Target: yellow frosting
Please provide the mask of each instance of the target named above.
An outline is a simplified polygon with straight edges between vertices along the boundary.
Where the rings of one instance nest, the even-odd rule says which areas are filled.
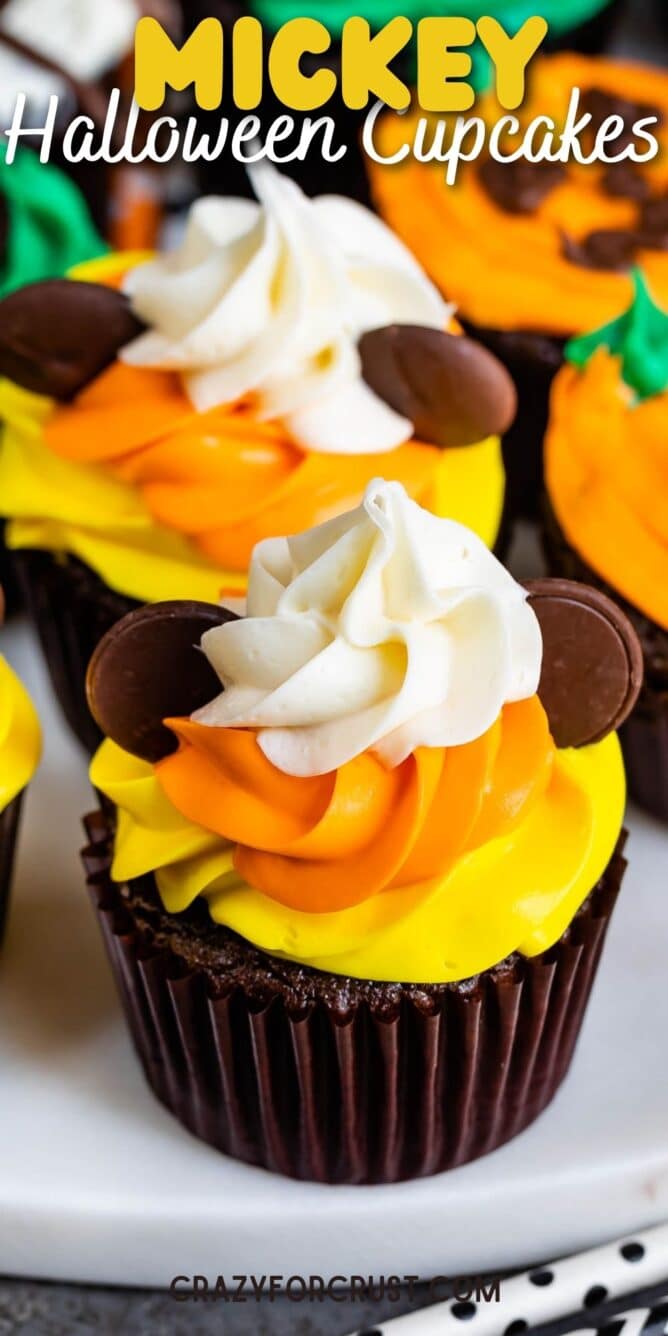
[[[0,380],[0,418],[5,422],[0,453],[0,513],[11,518],[6,540],[11,548],[37,548],[70,553],[91,566],[110,588],[143,602],[182,597],[216,601],[222,589],[245,589],[246,574],[215,567],[185,536],[154,521],[137,487],[114,478],[100,466],[77,463],[56,456],[44,444],[42,428],[52,410],[52,401],[29,393],[5,380]],[[473,529],[491,547],[496,543],[504,503],[505,479],[499,438],[492,438],[471,447],[444,451],[438,465],[432,495],[424,500],[435,513],[453,518]]]
[[[126,596],[147,602],[180,597],[216,601],[222,591],[244,590],[247,573],[214,566],[188,538],[154,520],[137,486],[114,479],[104,468],[63,459],[45,447],[42,428],[54,410],[54,400],[32,394],[0,378],[0,419],[4,424],[0,455],[0,514],[10,519],[6,539],[10,548],[35,548],[74,555],[91,567],[109,587]],[[434,513],[454,518],[475,531],[492,548],[499,534],[505,495],[505,476],[499,439],[495,437],[470,447],[444,451],[429,495],[422,500]],[[104,256],[76,267],[69,276],[88,282],[110,282],[119,273],[151,257],[143,253]]]
[[[41,734],[37,715],[25,689],[4,659],[0,655],[0,813],[4,810],[25,787],[36,770],[41,751]]]
[[[465,979],[501,961],[515,950],[531,957],[551,947],[561,936],[607,866],[620,833],[625,805],[625,777],[618,739],[613,735],[593,747],[558,752],[548,788],[519,827],[462,857],[444,878],[376,896],[353,908],[325,914],[304,913],[287,908],[245,884],[233,870],[231,846],[178,814],[159,786],[152,766],[126,754],[110,741],[105,741],[91,764],[91,782],[117,804],[119,816],[112,876],[120,882],[153,871],[167,912],[182,913],[200,894],[206,897],[212,918],[267,952],[332,972],[370,979],[437,983]]]

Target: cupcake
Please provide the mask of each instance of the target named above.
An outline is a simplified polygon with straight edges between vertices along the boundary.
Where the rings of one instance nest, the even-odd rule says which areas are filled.
[[[6,148],[0,143],[0,298],[26,284],[62,274],[74,264],[102,254],[105,247],[92,222],[86,204],[76,187],[57,169],[49,164],[41,164],[36,156],[27,150],[19,151],[11,166],[6,165]],[[17,594],[2,536],[3,526],[0,520],[0,585],[4,586],[8,609],[13,609]]]
[[[37,767],[41,746],[39,725],[35,711],[25,690],[4,658],[0,655],[0,945],[3,939],[6,922],[12,877],[15,848],[23,792]],[[0,588],[0,622],[3,614],[3,596]]]
[[[505,482],[498,435],[514,412],[514,388],[501,364],[470,339],[446,331],[453,314],[410,255],[379,220],[360,206],[336,196],[309,202],[293,183],[265,166],[252,174],[260,202],[204,198],[193,207],[181,249],[142,266],[118,255],[79,272],[78,280],[34,286],[4,301],[0,326],[1,412],[7,423],[0,449],[0,505],[9,520],[8,535],[65,713],[84,744],[93,748],[99,739],[85,704],[85,667],[100,635],[137,603],[184,596],[216,601],[221,590],[243,593],[253,545],[266,536],[308,528],[357,504],[378,468],[429,508],[469,524],[492,547],[501,537]]]
[[[177,0],[105,0],[103,5],[97,0],[9,0],[0,7],[0,102],[4,127],[11,124],[19,93],[28,97],[23,125],[42,129],[47,123],[51,96],[59,97],[52,160],[69,174],[84,193],[98,227],[121,245],[144,245],[156,233],[160,210],[154,174],[123,166],[112,168],[105,162],[72,163],[63,153],[63,137],[73,118],[85,114],[99,132],[105,124],[112,89],[119,88],[123,97],[117,123],[122,126],[134,89],[133,59],[136,24],[144,13],[155,13],[169,30],[178,34],[181,26]]]
[[[193,1133],[230,1155],[295,1177],[340,1183],[384,1183],[440,1172],[491,1151],[527,1126],[550,1101],[568,1069],[622,875],[624,771],[615,729],[634,705],[643,661],[634,629],[608,598],[572,582],[543,580],[521,588],[470,529],[422,510],[399,484],[375,480],[356,509],[296,537],[259,542],[252,557],[245,616],[189,601],[137,609],[107,634],[92,659],[88,681],[91,708],[106,736],[90,771],[104,808],[87,821],[89,885],[139,1057],[155,1094]]]
[[[663,150],[652,163],[635,167],[626,163],[607,169],[601,165],[502,163],[483,158],[460,167],[456,186],[446,186],[443,165],[420,165],[411,158],[393,168],[370,164],[372,186],[380,211],[458,308],[466,327],[502,359],[517,382],[520,410],[504,445],[512,505],[534,514],[542,482],[541,459],[551,380],[563,361],[564,341],[612,318],[632,293],[630,269],[641,261],[659,298],[668,302],[668,266],[666,196],[668,185],[668,78],[663,72],[645,67],[565,54],[536,60],[522,118],[527,121],[542,113],[558,119],[565,114],[574,86],[582,90],[582,110],[590,112],[594,128],[615,112],[630,127],[640,116],[660,116],[657,132]],[[377,135],[384,154],[411,140],[410,118],[387,116]],[[495,123],[498,106],[492,98],[477,109]]]
[[[545,450],[547,499],[544,543],[552,571],[588,581],[619,599],[640,636],[645,658],[645,682],[636,709],[622,731],[631,795],[651,812],[668,822],[668,513],[666,509],[666,479],[668,475],[668,314],[655,304],[642,274],[635,274],[635,299],[627,312],[595,333],[573,340],[566,346],[566,363],[554,380]]]

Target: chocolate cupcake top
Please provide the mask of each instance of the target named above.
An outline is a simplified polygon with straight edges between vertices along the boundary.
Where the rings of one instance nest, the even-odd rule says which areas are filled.
[[[266,166],[252,173],[259,201],[201,198],[192,209],[181,247],[144,264],[120,255],[78,273],[75,281],[25,290],[0,309],[0,369],[14,386],[0,386],[0,410],[10,423],[0,455],[0,505],[20,530],[13,540],[72,552],[93,567],[110,586],[139,599],[183,595],[216,599],[221,588],[243,589],[253,544],[272,533],[299,531],[359,503],[369,480],[380,470],[434,510],[470,523],[492,547],[498,534],[504,487],[499,438],[515,412],[515,391],[504,369],[476,343],[453,331],[452,311],[406,249],[373,214],[343,197],[308,200],[293,182]]]
[[[549,497],[562,531],[587,565],[653,622],[668,630],[668,506],[665,498],[668,467],[668,313],[657,304],[643,275],[636,271],[633,304],[611,323],[566,345],[566,363],[554,381],[545,447],[546,477]]]
[[[26,786],[37,768],[41,751],[41,736],[38,718],[26,691],[4,657],[0,654],[0,812],[1,814]],[[4,597],[0,586],[0,624],[4,614]]]
[[[539,332],[561,337],[579,333],[612,318],[632,295],[630,273],[635,263],[641,263],[659,300],[668,305],[667,201],[668,197],[668,76],[658,69],[568,54],[544,57],[532,63],[527,99],[517,116],[525,125],[539,115],[552,117],[558,127],[563,124],[574,87],[581,91],[581,112],[590,115],[590,137],[610,115],[620,116],[624,129],[611,152],[617,152],[640,118],[659,118],[650,128],[660,142],[660,155],[648,164],[512,163],[482,158],[461,166],[456,185],[446,185],[443,164],[419,164],[411,157],[392,167],[370,164],[372,187],[381,212],[412,249],[444,292],[457,303],[463,317],[480,327]],[[385,156],[411,140],[418,113],[407,117],[386,116],[378,139]],[[498,120],[499,107],[492,95],[475,110],[492,124]],[[510,153],[520,140],[512,139],[501,147]]]
[[[639,644],[627,620],[602,595],[562,582],[542,582],[523,590],[470,531],[422,511],[397,484],[371,483],[360,508],[296,538],[264,541],[253,554],[246,614],[237,618],[197,604],[155,606],[125,619],[102,641],[88,671],[90,707],[109,737],[93,762],[92,779],[120,808],[114,874],[120,880],[153,870],[168,913],[180,911],[204,894],[213,918],[271,953],[357,977],[436,983],[469,977],[517,950],[533,955],[557,940],[604,870],[620,832],[624,801],[623,767],[613,730],[633,706],[643,673]],[[199,639],[206,663],[188,643]]]

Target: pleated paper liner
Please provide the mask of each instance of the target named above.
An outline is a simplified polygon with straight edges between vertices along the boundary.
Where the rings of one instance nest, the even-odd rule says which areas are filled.
[[[2,943],[5,931],[9,907],[14,861],[14,857],[23,795],[18,795],[0,814],[0,946]]]
[[[14,553],[14,562],[25,603],[37,630],[55,694],[67,721],[75,735],[91,755],[103,738],[88,709],[85,690],[86,671],[95,647],[104,634],[120,619],[139,605],[134,601],[110,589],[93,570],[74,557],[35,550],[19,550]]]
[[[604,876],[557,946],[533,960],[515,957],[465,983],[433,986],[399,985],[348,980],[268,958],[219,927],[243,961],[243,952],[265,961],[272,979],[272,995],[258,982],[255,966],[248,987],[214,969],[192,935],[202,966],[190,969],[177,948],[185,933],[180,921],[162,912],[152,876],[122,887],[110,879],[112,818],[99,811],[85,821],[90,842],[83,855],[90,891],[137,1052],[154,1093],[192,1133],[231,1156],[300,1179],[339,1184],[388,1183],[441,1172],[488,1153],[522,1131],[548,1106],[569,1068],[625,867],[624,834]],[[142,908],[153,904],[156,931]],[[302,1002],[305,985],[315,1000]]]
[[[645,681],[636,707],[620,732],[627,774],[629,793],[637,803],[664,822],[668,822],[668,633],[621,597],[618,593],[592,571],[570,545],[559,525],[549,502],[545,501],[543,509],[543,545],[547,560],[549,574],[583,582],[599,588],[623,608],[635,627],[642,645],[645,665]]]

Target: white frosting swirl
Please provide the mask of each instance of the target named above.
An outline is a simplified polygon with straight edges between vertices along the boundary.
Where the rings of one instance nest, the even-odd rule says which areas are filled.
[[[542,641],[538,622],[524,591],[472,531],[453,521],[435,517],[408,498],[400,483],[371,482],[360,507],[297,537],[265,540],[256,546],[250,567],[247,616],[206,633],[201,645],[226,690],[193,718],[212,727],[252,726],[259,729],[259,744],[272,763],[287,774],[305,776],[327,773],[370,748],[396,766],[418,746],[453,746],[473,741],[491,727],[505,703],[528,698],[538,689],[542,658]]]
[[[357,343],[363,332],[397,321],[444,329],[453,313],[410,254],[379,219],[355,202],[335,195],[309,200],[294,183],[266,163],[249,170],[259,203],[235,199],[203,198],[193,206],[181,248],[131,272],[125,284],[135,312],[150,329],[122,351],[128,363],[180,371],[193,404],[200,412],[251,396],[261,416],[282,419],[291,435],[308,449],[337,453],[378,452],[395,448],[413,435],[413,424],[389,408],[363,381]]]
[[[0,14],[0,28],[60,66],[71,76],[80,80],[93,81],[117,65],[132,47],[139,12],[136,0],[10,0]],[[54,84],[54,75],[29,64],[12,53],[15,70],[12,79],[16,92],[38,95],[44,85],[47,96],[61,91]],[[3,53],[3,73],[10,53]]]

